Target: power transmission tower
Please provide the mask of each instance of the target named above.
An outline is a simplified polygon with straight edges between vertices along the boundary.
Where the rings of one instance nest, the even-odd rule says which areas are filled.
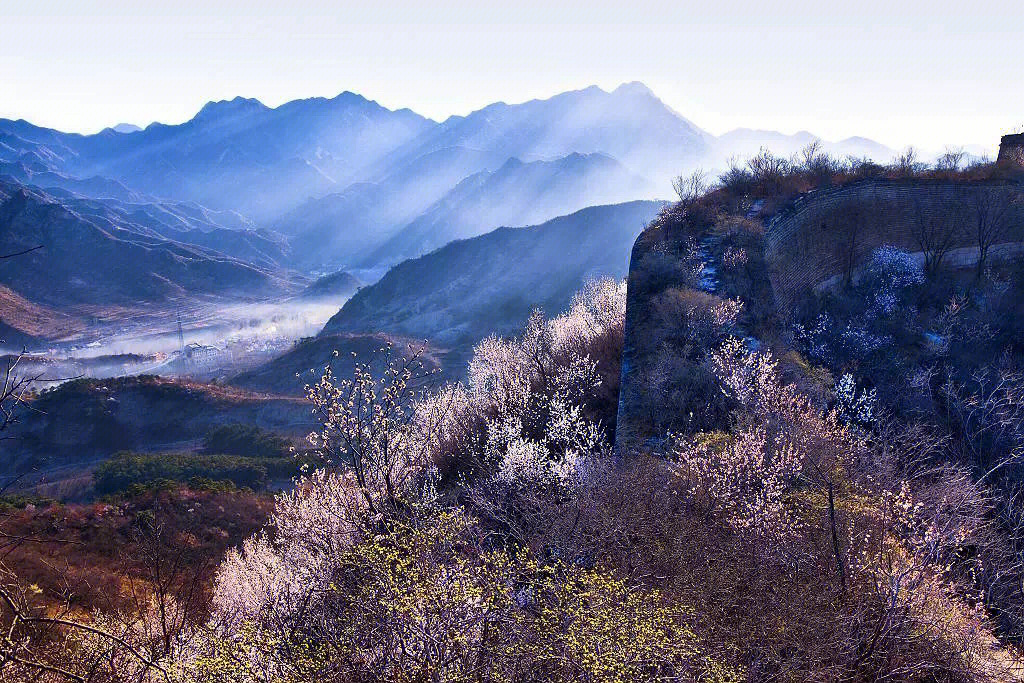
[[[181,320],[180,309],[176,310],[177,328],[179,343],[179,347],[181,354],[184,354],[184,344],[183,329]]]

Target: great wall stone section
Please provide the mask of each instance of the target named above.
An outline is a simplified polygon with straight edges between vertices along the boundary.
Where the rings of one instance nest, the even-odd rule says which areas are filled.
[[[1024,169],[1024,134],[1004,135],[1001,139],[997,161],[997,165],[1006,168]]]
[[[920,220],[974,220],[970,214],[980,199],[995,193],[1024,193],[1024,183],[1009,180],[967,184],[946,181],[896,180],[868,180],[799,196],[782,207],[766,224],[764,243],[774,297],[783,316],[812,291],[841,282],[845,274],[854,272],[879,245],[894,245],[914,253],[921,249],[915,236]],[[687,236],[658,221],[639,236],[632,251],[628,281],[626,324],[615,448],[624,455],[639,449],[656,450],[665,435],[651,430],[649,411],[665,407],[664,397],[636,400],[649,392],[650,372],[658,372],[650,341],[643,332],[650,316],[649,258],[660,254],[670,259],[684,250]],[[1024,257],[1024,202],[1008,210],[1006,240],[991,249],[992,255]],[[976,263],[978,249],[972,237],[964,229],[943,262],[951,266],[966,267]],[[684,282],[661,282],[661,287],[685,286]]]
[[[938,221],[952,221],[962,227],[954,232],[953,248],[944,263],[961,266],[976,262],[978,250],[971,229],[979,205],[1001,201],[1001,197],[1024,190],[1024,186],[1012,181],[965,183],[934,181],[867,180],[837,188],[812,192],[789,203],[768,224],[765,235],[765,253],[777,305],[784,312],[792,310],[808,293],[851,276],[876,248],[883,245],[892,245],[911,252],[921,252],[920,234],[923,225],[936,225]],[[1010,207],[1004,219],[1008,226],[993,254],[1016,254],[1018,244],[1024,240],[1024,204],[1016,203]]]
[[[651,396],[649,383],[653,360],[652,340],[643,333],[651,314],[650,300],[654,292],[648,270],[651,266],[650,257],[662,257],[668,261],[679,260],[687,249],[687,235],[675,230],[671,226],[656,222],[642,233],[633,246],[627,283],[626,314],[619,401],[616,424],[615,445],[620,454],[628,454],[643,446],[650,449],[657,448],[662,434],[656,434],[650,427],[651,417],[649,413],[663,403],[661,397]],[[676,278],[681,274],[668,269],[656,287],[658,291],[670,287],[687,287],[686,280]],[[703,288],[714,289],[716,284],[713,270],[706,267],[700,282]]]

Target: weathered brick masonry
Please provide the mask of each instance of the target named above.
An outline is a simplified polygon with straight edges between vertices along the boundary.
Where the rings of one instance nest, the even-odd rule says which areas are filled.
[[[1004,135],[1001,139],[999,151],[996,164],[1004,168],[1017,169],[1024,168],[1024,134]]]
[[[877,247],[890,244],[914,253],[923,250],[918,236],[923,222],[941,220],[953,221],[957,226],[950,261],[962,265],[977,259],[977,242],[971,231],[978,205],[993,196],[1019,192],[1024,186],[1012,181],[975,183],[911,180],[867,180],[833,189],[816,191],[795,199],[770,221],[765,233],[765,252],[777,305],[783,311],[788,311],[815,288],[851,275]],[[1005,218],[1007,229],[994,253],[1014,251],[1006,247],[1024,241],[1024,204],[1016,203],[1010,207]]]
[[[784,315],[813,290],[840,280],[848,273],[852,274],[879,245],[894,245],[914,253],[921,250],[917,237],[922,221],[949,220],[960,226],[956,239],[943,263],[965,267],[976,263],[978,248],[971,230],[977,208],[984,199],[1024,192],[1024,184],[1008,180],[980,183],[910,180],[866,180],[836,188],[816,191],[791,200],[766,224],[765,253],[776,303]],[[687,235],[665,227],[642,232],[635,245],[631,258],[616,444],[621,453],[628,453],[647,442],[665,436],[649,429],[648,412],[666,409],[663,396],[647,395],[649,375],[657,364],[659,351],[642,332],[649,316],[651,295],[667,286],[687,286],[682,282],[661,282],[654,292],[642,283],[648,280],[646,257],[657,252],[668,258],[683,251]],[[1016,204],[1007,209],[1003,244],[992,248],[992,254],[1024,256],[1024,204]]]

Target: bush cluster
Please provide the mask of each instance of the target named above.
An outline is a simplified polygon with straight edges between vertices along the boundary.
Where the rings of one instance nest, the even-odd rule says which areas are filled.
[[[269,477],[288,477],[297,473],[297,466],[292,458],[262,458],[217,454],[171,453],[158,454],[121,452],[98,466],[94,472],[94,485],[96,493],[102,496],[128,492],[131,487],[147,487],[160,480],[187,483],[195,479],[219,482],[229,482],[234,486],[258,489],[266,486]]]
[[[256,426],[234,423],[213,428],[203,439],[204,450],[208,453],[225,454],[261,458],[279,458],[288,456],[290,445],[287,439],[275,433],[264,430]]]

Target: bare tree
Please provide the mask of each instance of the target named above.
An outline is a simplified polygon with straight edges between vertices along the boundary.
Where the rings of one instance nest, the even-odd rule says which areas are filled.
[[[21,353],[6,357],[6,367],[3,371],[4,376],[3,384],[0,388],[0,436],[11,425],[16,421],[18,412],[27,405],[26,400],[34,383],[39,377],[31,377],[20,372],[19,368],[24,357],[24,349]],[[43,247],[40,245],[17,252],[0,255],[0,260],[21,256],[35,251]]]
[[[839,170],[839,163],[823,150],[820,140],[815,140],[802,149],[794,165],[798,165],[818,183],[828,183]]]
[[[215,571],[211,561],[180,542],[180,535],[168,528],[166,522],[154,518],[141,518],[134,534],[137,552],[126,564],[125,572],[132,605],[131,616],[125,624],[141,632],[142,638],[149,643],[154,654],[164,657],[172,655],[176,646],[182,641],[189,625],[201,623],[204,610],[203,577]],[[138,615],[152,614],[150,619],[138,619]]]
[[[707,174],[703,169],[698,168],[686,176],[679,175],[672,181],[672,185],[684,209],[688,209],[691,206],[712,187]]]
[[[968,198],[968,210],[972,220],[974,241],[979,250],[977,265],[979,275],[983,273],[992,246],[1006,241],[1010,236],[1012,211],[1021,199],[1019,193],[1007,187],[998,187],[980,186],[972,189]]]
[[[988,479],[1000,471],[1024,461],[1024,373],[1011,369],[987,367],[974,373],[969,380],[960,385],[948,380],[941,391],[947,417],[957,438],[956,442],[958,459],[982,472],[981,479]]]
[[[865,247],[864,240],[871,208],[862,201],[857,199],[847,199],[842,202],[841,210],[836,211],[835,221],[841,238],[835,247],[838,260],[842,268],[843,281],[844,285],[848,285],[852,282],[854,273]]]
[[[915,199],[910,208],[911,214],[908,223],[917,246],[924,254],[926,272],[933,274],[938,270],[947,254],[956,244],[962,222],[962,214],[946,203],[937,207],[933,202]]]
[[[747,166],[753,177],[753,181],[769,192],[775,192],[779,190],[785,177],[792,169],[790,162],[786,158],[774,155],[767,148],[761,148],[759,153],[747,161]]]
[[[24,351],[7,357],[3,371],[3,383],[0,387],[0,440],[12,438],[5,433],[9,427],[15,423],[21,410],[29,406],[28,399],[34,382],[40,379],[40,375],[32,376],[21,372],[20,367],[24,358]]]
[[[953,148],[947,147],[944,153],[937,158],[936,165],[937,170],[955,172],[959,171],[965,159],[966,154],[963,148]]]
[[[722,188],[734,197],[736,204],[736,209],[741,212],[745,212],[750,202],[749,195],[753,188],[753,176],[739,157],[734,156],[728,160],[729,168],[719,176],[719,182]]]
[[[891,165],[892,170],[898,175],[902,177],[912,177],[926,168],[926,165],[919,161],[917,150],[912,146],[907,148],[904,152],[895,157]]]
[[[1008,624],[1010,630],[1018,639],[1024,636],[1024,485],[1018,483],[1007,486],[996,499],[998,518],[1004,528],[1007,542],[1005,550],[1007,554],[1000,563],[990,563],[988,585],[986,588],[988,602],[1001,605],[1001,620]]]
[[[799,155],[800,161],[804,167],[809,169],[817,158],[822,154],[822,146],[820,140],[814,140],[806,145],[800,152]]]
[[[125,654],[136,662],[144,672],[153,671],[169,682],[168,671],[142,647],[132,642],[132,635],[127,631],[120,633],[82,621],[73,615],[73,604],[70,598],[57,608],[47,609],[33,601],[34,588],[25,586],[0,564],[0,623],[3,627],[0,643],[0,680],[65,681],[80,683],[110,679],[102,669],[107,663],[116,661],[119,655]],[[83,640],[91,641],[92,647],[80,647]]]

